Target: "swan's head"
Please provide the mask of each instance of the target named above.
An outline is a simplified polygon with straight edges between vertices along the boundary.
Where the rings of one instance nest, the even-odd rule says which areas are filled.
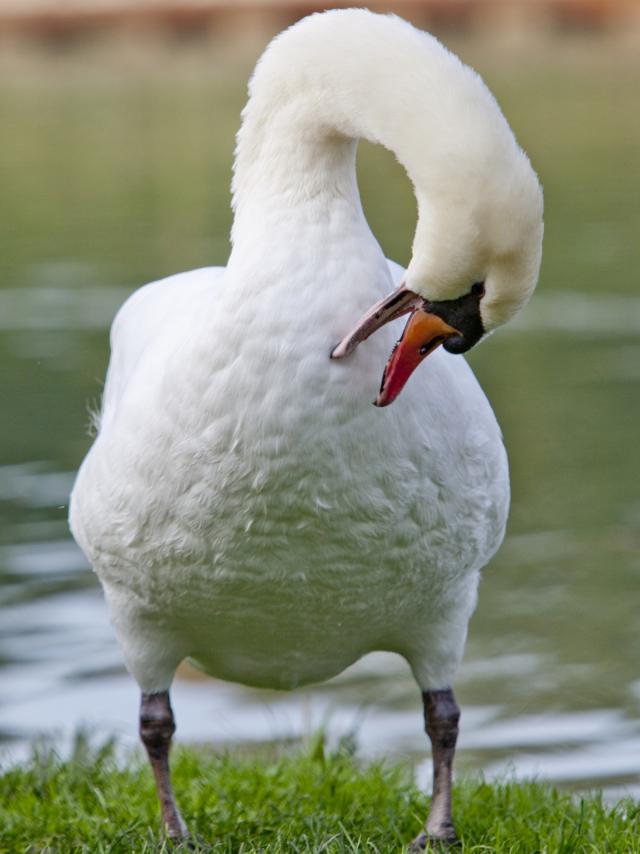
[[[496,110],[500,133],[485,139],[481,149],[472,145],[461,154],[457,168],[446,168],[439,183],[431,181],[428,194],[421,192],[419,181],[414,178],[419,214],[412,255],[403,284],[387,297],[374,305],[333,351],[332,358],[345,357],[381,326],[404,314],[410,313],[406,326],[386,365],[376,404],[384,407],[396,398],[416,366],[440,344],[451,353],[464,353],[495,329],[513,317],[528,300],[536,286],[542,252],[542,189],[527,157],[517,144],[501,114]]]
[[[466,352],[484,336],[511,319],[528,300],[536,286],[541,260],[543,229],[543,203],[541,187],[528,159],[509,131],[507,138],[499,137],[501,144],[479,162],[477,157],[471,156],[468,163],[460,163],[457,175],[460,179],[432,188],[432,196],[424,198],[418,188],[419,219],[414,240],[412,256],[403,285],[432,306],[432,310],[460,332],[444,341],[444,348],[454,353]]]

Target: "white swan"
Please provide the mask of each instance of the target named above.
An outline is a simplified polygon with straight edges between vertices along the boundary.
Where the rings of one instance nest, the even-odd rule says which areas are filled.
[[[100,431],[78,474],[69,512],[73,532],[101,580],[128,667],[142,689],[141,731],[157,780],[165,823],[171,836],[187,835],[169,782],[168,749],[174,726],[168,692],[178,663],[188,655],[217,677],[259,686],[287,688],[331,677],[371,650],[393,650],[406,658],[423,693],[426,723],[434,754],[434,796],[426,829],[413,844],[452,839],[450,777],[459,713],[450,687],[460,661],[481,570],[503,539],[509,494],[506,456],[492,410],[463,358],[444,351],[461,352],[514,314],[535,287],[541,255],[542,195],[536,176],[483,81],[433,38],[396,17],[345,9],[307,17],[274,40],[256,66],[238,140],[234,177],[233,249],[227,267],[180,274],[140,289],[129,299],[115,320]],[[414,183],[419,212],[411,262],[406,272],[385,259],[362,213],[353,165],[360,136],[393,150]],[[377,404],[393,401],[420,359],[444,341],[393,407],[370,406],[396,335],[388,326],[355,352],[356,345],[387,321],[407,311],[411,315],[401,342],[389,360]]]

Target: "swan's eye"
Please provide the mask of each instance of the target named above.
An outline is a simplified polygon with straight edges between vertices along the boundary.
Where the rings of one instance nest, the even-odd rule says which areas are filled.
[[[485,292],[485,282],[477,282],[472,285],[471,289],[471,293],[480,297],[484,296]]]

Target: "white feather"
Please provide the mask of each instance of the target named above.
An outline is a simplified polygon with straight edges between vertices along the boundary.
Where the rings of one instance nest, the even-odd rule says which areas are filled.
[[[371,407],[397,328],[383,328],[344,362],[330,361],[329,352],[365,310],[404,276],[401,268],[386,261],[363,216],[355,180],[355,140],[363,135],[395,150],[415,182],[421,212],[409,274],[424,291],[427,272],[456,270],[457,282],[508,244],[525,272],[497,294],[487,283],[487,298],[504,307],[525,301],[540,263],[541,211],[538,183],[485,84],[431,37],[394,18],[352,9],[309,17],[274,41],[258,65],[239,136],[234,182],[234,244],[228,267],[181,274],[143,288],[128,299],[115,320],[100,432],[78,475],[71,502],[71,530],[100,576],[129,668],[145,692],[165,690],[182,658],[191,656],[213,675],[254,685],[287,688],[332,676],[371,650],[391,650],[406,656],[423,690],[450,685],[460,661],[481,569],[502,541],[509,500],[507,464],[500,432],[487,400],[463,358],[435,351],[390,408]],[[426,296],[434,297],[452,287],[451,273],[443,273]],[[461,230],[437,247],[431,237],[459,223]],[[477,231],[476,212],[488,218]]]

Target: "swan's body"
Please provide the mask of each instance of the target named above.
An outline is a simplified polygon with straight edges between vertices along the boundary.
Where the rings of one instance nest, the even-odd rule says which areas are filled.
[[[474,605],[478,573],[502,540],[508,501],[507,467],[499,430],[488,404],[464,359],[437,351],[419,382],[409,386],[398,405],[379,412],[370,407],[382,364],[392,345],[393,334],[370,341],[379,353],[359,352],[349,366],[329,362],[327,343],[337,340],[341,329],[330,313],[336,292],[321,267],[307,272],[317,284],[313,328],[270,329],[269,293],[263,290],[255,299],[255,335],[241,317],[234,346],[223,354],[222,341],[233,341],[234,289],[223,271],[210,269],[176,276],[138,291],[124,307],[116,322],[100,435],[82,467],[74,493],[73,531],[101,577],[131,670],[145,692],[167,689],[179,660],[192,655],[213,675],[261,686],[286,688],[331,677],[372,649],[394,650],[407,656],[423,689],[450,684],[463,649],[466,624]],[[349,315],[356,316],[372,297],[368,288]],[[377,273],[388,290],[386,264]],[[431,402],[446,398],[449,404],[442,409]]]
[[[364,135],[394,148],[416,183],[421,215],[412,260],[404,280],[429,299],[453,299],[482,273],[488,278],[483,318],[488,329],[511,314],[536,283],[539,246],[507,259],[518,228],[528,228],[528,211],[519,226],[511,215],[501,232],[503,267],[492,272],[476,217],[489,226],[498,205],[512,205],[517,182],[529,167],[485,85],[434,40],[398,20],[353,10],[308,18],[274,43],[258,66],[239,138],[234,185],[234,249],[227,267],[181,274],[140,289],[122,308],[112,329],[112,352],[98,437],[82,466],[72,497],[70,525],[101,579],[127,663],[146,696],[167,692],[179,661],[189,655],[215,676],[260,686],[286,688],[331,677],[371,650],[393,650],[407,657],[422,691],[440,693],[450,685],[461,657],[481,569],[502,540],[508,507],[508,473],[500,432],[488,402],[463,358],[438,350],[393,407],[372,409],[382,366],[398,333],[385,328],[344,363],[329,360],[330,350],[368,306],[404,277],[402,269],[386,261],[364,218],[354,178],[355,138]],[[416,126],[395,127],[399,96],[422,99]],[[493,182],[481,171],[490,154],[509,180]],[[523,286],[513,295],[501,282],[506,269],[518,271]],[[474,211],[455,218],[463,185]],[[417,152],[424,123],[432,131]],[[451,242],[461,238],[463,250],[452,256]],[[465,153],[467,126],[476,133]],[[334,56],[323,62],[329,38]]]

